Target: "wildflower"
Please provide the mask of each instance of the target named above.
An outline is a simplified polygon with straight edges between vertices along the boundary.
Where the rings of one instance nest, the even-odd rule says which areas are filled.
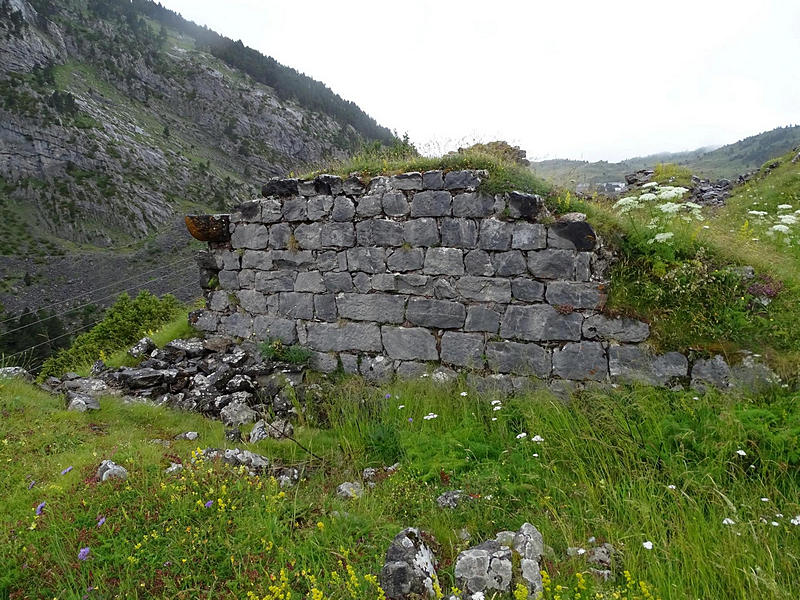
[[[764,497],[760,498],[761,501],[767,503],[765,502],[769,502],[769,499],[767,497]]]
[[[741,449],[737,449],[736,454],[740,456],[744,457],[747,455],[745,451]]]
[[[583,547],[577,549],[577,553],[578,555],[582,555],[586,553],[586,551]]]
[[[658,197],[656,194],[652,193],[646,193],[641,195],[640,194],[639,200],[642,201],[653,201],[657,199]]]
[[[491,403],[492,406],[496,405],[500,405],[501,403],[501,401],[499,400],[492,400]]]
[[[516,435],[516,439],[522,439],[528,436],[526,432],[522,432]]]
[[[105,523],[106,519],[104,516],[101,516],[98,521],[97,523],[97,527],[100,527]]]
[[[771,525],[775,527],[779,526],[779,523],[775,521],[771,521]]]
[[[646,541],[642,544],[644,548],[648,550],[652,550],[653,546],[653,543],[650,541]]]
[[[779,224],[771,227],[768,231],[768,233],[773,232],[778,232],[786,234],[788,234],[790,230],[788,226],[784,224]]]
[[[539,456],[539,454],[537,453],[535,453],[531,456],[538,458]]]
[[[31,480],[31,481],[28,486],[28,490],[32,489],[36,483],[36,480]]]
[[[325,527],[324,523],[320,521],[316,523],[316,527],[321,531],[324,531]]]
[[[750,210],[749,209],[748,214],[754,216],[766,216],[768,213],[764,211]]]
[[[431,412],[424,416],[423,419],[428,420],[436,419],[439,416],[436,414]]]
[[[782,513],[778,513],[774,516],[777,518],[782,518],[785,516]]]
[[[493,407],[493,411],[498,411],[502,409],[502,407],[501,405],[497,405]]]
[[[650,244],[654,243],[663,243],[674,237],[674,232],[663,232],[657,234],[647,242]]]
[[[207,508],[210,508],[213,504],[214,501],[213,500],[209,500],[203,505]]]
[[[798,515],[796,516],[790,520],[790,523],[795,526],[800,526],[800,515]]]
[[[413,418],[411,417],[409,417],[408,420],[408,422],[412,423],[413,422]]]
[[[389,393],[388,392],[385,396],[385,399],[389,399],[391,398],[391,394]]]
[[[664,213],[669,214],[674,214],[681,210],[682,205],[677,203],[671,202],[667,202],[658,206],[659,210]]]
[[[70,472],[73,468],[73,466],[68,466],[68,467],[61,471],[61,473],[60,473],[62,476]]]
[[[658,187],[658,182],[654,182],[656,181],[652,182],[649,182],[645,184],[641,185],[642,189],[646,189]]]
[[[537,434],[531,438],[531,441],[538,443],[540,443],[544,441],[544,438]]]
[[[792,209],[792,205],[788,204],[781,204],[777,206],[778,211],[779,210],[788,210]]]
[[[723,525],[734,525],[735,523],[735,521],[733,519],[729,518],[724,518],[722,522]]]
[[[401,405],[398,405],[397,409],[400,410],[406,407],[405,406],[404,404],[403,404],[399,404]]]
[[[461,393],[460,391],[460,395],[461,397],[465,397],[467,396],[467,392],[466,391],[462,391]]]
[[[496,421],[498,420],[497,417],[493,417],[492,416],[491,421]]]
[[[78,559],[82,561],[86,561],[88,558],[90,553],[90,549],[89,547],[85,547],[80,549],[78,555]]]
[[[46,503],[47,502],[43,501],[36,507],[35,512],[37,516],[42,514],[43,508],[45,507]]]
[[[782,215],[777,218],[782,224],[787,225],[795,225],[798,221],[796,215]]]
[[[669,484],[667,487],[667,489],[674,490],[676,489],[676,486],[673,484]]]

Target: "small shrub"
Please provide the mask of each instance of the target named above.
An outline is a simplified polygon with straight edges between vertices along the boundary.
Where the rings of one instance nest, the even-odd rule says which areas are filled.
[[[276,339],[262,344],[260,349],[263,357],[270,360],[302,365],[307,364],[311,357],[311,351],[298,345],[286,345],[281,341]]]

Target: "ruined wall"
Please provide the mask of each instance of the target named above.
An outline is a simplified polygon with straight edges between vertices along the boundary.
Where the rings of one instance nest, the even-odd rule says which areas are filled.
[[[636,344],[648,338],[649,326],[636,320],[607,318],[600,313],[606,298],[603,275],[607,260],[591,226],[575,217],[553,220],[539,196],[517,193],[490,196],[478,190],[484,171],[433,171],[362,180],[323,175],[311,181],[273,180],[263,187],[264,198],[243,205],[230,217],[227,240],[213,242],[201,261],[206,270],[207,308],[191,316],[194,325],[201,330],[253,340],[279,339],[288,344],[298,343],[314,351],[312,367],[329,372],[339,367],[377,379],[396,373],[408,376],[419,374],[431,360],[453,367],[577,381],[607,381],[612,376],[665,384],[688,375],[688,360],[677,352],[655,358]]]

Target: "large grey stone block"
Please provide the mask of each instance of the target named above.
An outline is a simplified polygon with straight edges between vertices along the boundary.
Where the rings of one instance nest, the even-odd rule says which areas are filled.
[[[390,186],[396,190],[423,190],[423,181],[422,174],[418,172],[408,172],[400,174],[391,177]]]
[[[374,352],[381,352],[383,348],[381,340],[381,333],[378,325],[371,323],[354,323],[350,322],[332,323],[323,323],[311,322],[306,325],[308,346],[312,349],[324,352],[332,351],[341,352],[353,351]]]
[[[253,328],[255,338],[259,340],[265,340],[278,339],[287,344],[294,344],[297,340],[296,325],[294,320],[282,318],[271,315],[260,315],[254,318]]]
[[[496,252],[491,255],[491,260],[495,271],[495,275],[499,277],[505,277],[524,274],[527,272],[527,265],[521,251],[517,250],[502,252]]]
[[[555,305],[568,306],[579,309],[596,309],[601,307],[605,303],[606,297],[605,293],[600,289],[600,285],[596,283],[561,281],[553,281],[548,283],[545,296],[548,303]]]
[[[244,289],[253,289],[255,286],[255,275],[257,271],[250,269],[244,269],[239,272],[239,286]]]
[[[427,171],[422,174],[424,190],[440,190],[444,188],[444,183],[443,172],[440,170],[430,170],[432,171]]]
[[[339,196],[335,198],[331,213],[331,220],[337,222],[345,222],[352,221],[355,215],[355,206],[352,200],[344,196]]]
[[[391,190],[391,179],[387,176],[375,176],[368,183],[366,192],[371,195],[384,193]]]
[[[570,280],[574,278],[574,268],[575,252],[568,250],[554,250],[547,249],[528,252],[528,270],[535,277],[542,279],[557,279]]]
[[[239,304],[244,310],[251,314],[262,314],[267,312],[267,304],[264,294],[255,290],[248,289],[244,289],[236,292]]]
[[[459,293],[448,278],[444,277],[437,277],[433,282],[433,294],[436,299],[455,299],[459,297]]]
[[[347,270],[346,251],[325,250],[316,253],[316,266],[320,271],[327,272],[334,271],[338,272]]]
[[[575,258],[575,280],[580,281],[588,281],[591,279],[592,269],[592,260],[593,254],[588,252],[578,252]]]
[[[396,276],[395,280],[398,292],[406,294],[429,296],[433,294],[433,287],[432,278],[428,276],[414,273],[408,274],[400,274]]]
[[[283,292],[279,294],[279,303],[278,312],[280,316],[293,319],[303,319],[310,320],[314,318],[313,295],[309,293],[289,292]]]
[[[477,218],[486,217],[492,214],[494,210],[494,199],[492,196],[476,192],[468,192],[457,194],[453,200],[453,215],[456,217],[466,217]]]
[[[513,225],[493,218],[488,218],[481,221],[479,245],[481,249],[488,250],[503,251],[511,249],[513,230]]]
[[[382,323],[403,323],[405,316],[406,296],[375,293],[373,294],[339,294],[336,298],[338,313],[340,317],[357,321],[370,321]]]
[[[423,268],[424,256],[424,251],[420,248],[413,248],[403,247],[391,251],[386,260],[388,270],[394,272],[403,272],[417,270]]]
[[[331,222],[327,223],[323,223],[321,229],[321,243],[324,248],[349,248],[354,246],[356,241],[355,230],[352,223],[342,223]]]
[[[236,224],[243,222],[255,222],[259,221],[261,214],[261,204],[256,200],[242,203],[235,207],[230,216],[230,222]]]
[[[477,246],[478,230],[475,220],[460,218],[442,218],[440,228],[442,246],[460,248],[474,248]]]
[[[347,195],[360,195],[364,192],[365,188],[364,184],[358,176],[353,175],[343,181],[343,193]]]
[[[395,274],[391,273],[385,273],[381,274],[376,274],[371,277],[371,289],[381,291],[395,291],[397,288],[395,278]]]
[[[309,361],[309,367],[315,371],[325,373],[333,373],[338,367],[338,361],[336,355],[332,353],[316,352],[312,352]]]
[[[307,199],[307,216],[308,220],[315,221],[321,220],[329,215],[333,207],[334,199],[332,195],[317,195]]]
[[[272,256],[270,251],[246,250],[241,259],[241,264],[243,269],[270,270],[273,268]]]
[[[694,361],[691,371],[691,387],[696,389],[703,390],[709,385],[717,388],[724,389],[730,387],[730,381],[731,371],[729,366],[721,355],[716,355],[709,359],[699,359]]]
[[[369,247],[358,247],[347,250],[347,257],[348,267],[350,271],[360,271],[366,273],[381,273],[386,271],[385,256],[385,251],[383,248]]]
[[[341,292],[349,292],[353,290],[353,286],[352,277],[349,272],[331,272],[323,274],[323,281],[327,291],[336,293]]]
[[[295,280],[294,291],[297,292],[304,292],[321,293],[326,291],[326,287],[322,275],[319,271],[309,271],[307,272],[299,272]]]
[[[431,246],[438,245],[440,241],[438,226],[435,219],[431,218],[421,218],[410,220],[404,223],[404,241],[412,246]]]
[[[382,199],[382,208],[385,215],[395,217],[401,217],[409,214],[410,210],[410,206],[408,201],[403,193],[399,191],[391,191],[383,194]]]
[[[441,342],[441,352],[440,357],[442,362],[449,364],[474,368],[482,368],[484,364],[484,334],[480,333],[463,333],[448,331],[443,334]]]
[[[353,282],[355,290],[361,293],[366,294],[372,290],[371,277],[365,273],[361,272],[357,272],[353,277]]]
[[[426,329],[418,327],[399,327],[383,326],[381,330],[384,350],[390,358],[402,360],[438,360],[438,355],[435,338],[431,332]]]
[[[477,172],[473,170],[463,170],[459,171],[450,171],[445,174],[444,183],[445,189],[450,190],[458,189],[471,190],[477,188],[480,184],[481,180],[478,176]]]
[[[276,223],[282,219],[282,203],[276,198],[267,198],[262,201],[261,200],[260,221],[267,224]]]
[[[512,373],[522,375],[532,375],[543,378],[548,377],[552,368],[551,351],[532,343],[500,342],[488,342],[486,350],[487,360],[490,369],[501,373]]]
[[[230,304],[229,300],[229,292],[219,291],[210,293],[207,305],[210,310],[219,312],[227,310]]]
[[[512,298],[526,302],[543,302],[545,287],[541,282],[527,278],[512,279],[511,285],[512,287]]]
[[[290,222],[303,221],[307,219],[307,200],[303,197],[295,196],[297,197],[288,197],[283,202],[283,219]]]
[[[512,243],[512,248],[522,250],[531,250],[544,249],[547,245],[547,231],[544,225],[540,224],[522,223],[518,223],[513,226]]]
[[[363,357],[359,365],[359,372],[366,381],[377,383],[387,382],[393,377],[394,373],[393,361],[381,355],[375,356],[367,356]]]
[[[261,224],[252,224],[242,223],[237,225],[231,236],[231,247],[236,249],[241,248],[253,249],[257,250],[267,248],[269,239],[269,233],[267,227]]]
[[[255,278],[255,289],[259,291],[271,293],[290,291],[294,291],[294,282],[297,275],[297,271],[287,270],[280,270],[276,271],[257,272]]]
[[[411,208],[411,217],[436,217],[449,216],[451,213],[451,207],[452,197],[449,192],[443,191],[435,191],[430,190],[415,193],[412,199]]]
[[[540,305],[520,306],[513,305],[507,307],[500,327],[500,336],[506,339],[517,339],[527,341],[576,341],[581,339],[581,328],[583,317],[580,313],[561,314],[549,305],[544,304]]]
[[[540,215],[544,207],[544,202],[541,196],[534,194],[530,194],[513,191],[508,194],[508,210],[511,217],[516,219],[521,218],[530,221],[536,220]]]
[[[290,225],[286,223],[277,223],[269,227],[269,236],[270,242],[269,246],[274,249],[286,249],[292,236],[292,229]]]
[[[313,223],[309,224],[301,224],[296,227],[294,231],[294,236],[297,243],[300,248],[306,250],[315,250],[321,248],[321,224],[317,223]]]
[[[583,324],[583,336],[588,339],[614,340],[618,342],[641,342],[647,339],[649,335],[649,324],[633,319],[622,317],[611,318],[601,314],[598,314],[587,317]]]
[[[234,337],[249,338],[253,332],[253,318],[240,312],[236,312],[229,315],[221,317],[217,330],[221,334]]]
[[[468,307],[466,319],[464,326],[464,330],[469,332],[474,331],[486,332],[496,334],[499,329],[501,315],[496,311],[483,306],[474,305]]]
[[[662,355],[654,356],[641,346],[631,345],[611,345],[608,350],[610,376],[615,380],[623,382],[640,383],[656,386],[671,386],[675,381],[686,378],[688,374],[688,360],[683,354],[672,352]]]
[[[240,289],[239,278],[239,271],[233,271],[221,270],[217,275],[219,283],[221,289],[226,290],[236,290]]]
[[[336,196],[342,193],[343,189],[343,182],[340,176],[329,174],[320,174],[314,180],[316,194],[327,194]]]
[[[460,328],[465,324],[466,310],[463,304],[451,301],[416,298],[410,298],[406,311],[406,320],[415,325],[441,329],[449,329]]]
[[[215,252],[215,264],[217,269],[234,270],[239,270],[242,266],[239,251],[222,250]],[[246,254],[259,251],[248,250],[243,253]],[[248,265],[243,268],[250,268]]]
[[[428,248],[426,252],[425,257],[423,272],[427,274],[438,275],[463,275],[464,271],[463,254],[461,250],[454,248]]]
[[[403,224],[398,222],[385,219],[369,219],[356,224],[356,228],[358,245],[365,246],[397,247],[403,245]]]
[[[605,380],[609,375],[608,364],[605,349],[601,343],[584,341],[575,343],[566,343],[563,348],[553,350],[553,375],[564,379],[580,381],[588,380],[599,381]]]
[[[328,293],[326,294],[315,294],[313,299],[314,307],[314,315],[317,320],[332,322],[336,321],[338,317],[335,298],[334,294]]]
[[[489,253],[483,250],[473,250],[466,253],[464,260],[466,273],[473,276],[480,276],[491,277],[496,273]]]
[[[357,200],[356,212],[361,217],[372,217],[380,215],[382,210],[382,194],[370,194]]]
[[[456,283],[456,287],[461,296],[466,299],[482,302],[487,302],[508,303],[511,299],[511,285],[509,280],[489,277],[462,276]]]
[[[279,269],[288,268],[301,269],[306,268],[314,264],[314,256],[310,251],[304,250],[300,251],[296,250],[274,250],[272,254],[274,268]]]
[[[573,221],[569,222],[558,222],[549,226],[548,231],[548,247],[553,248],[560,248],[584,251],[591,251],[596,247],[597,241],[596,233],[590,225],[584,221]]]

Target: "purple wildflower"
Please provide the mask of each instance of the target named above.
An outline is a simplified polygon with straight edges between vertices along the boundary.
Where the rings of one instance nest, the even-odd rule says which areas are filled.
[[[385,399],[389,399],[391,398],[391,394],[389,393],[388,392],[385,396]]]
[[[35,513],[37,516],[42,514],[43,508],[45,507],[46,503],[47,502],[43,501],[36,507]]]
[[[207,508],[210,508],[212,506],[213,502],[213,500],[210,500],[206,502],[204,506]]]
[[[105,523],[106,519],[104,516],[101,516],[98,521],[97,523],[97,527],[100,527]]]
[[[411,417],[409,417],[408,420],[408,422],[413,422],[413,418]]]
[[[31,480],[31,481],[28,486],[28,488],[29,490],[33,488],[36,483],[36,480]]]
[[[79,550],[78,557],[79,560],[84,561],[88,559],[90,552],[90,548],[88,547],[84,547]]]
[[[62,476],[70,472],[73,468],[73,466],[68,466],[68,467],[64,469],[61,473]]]

